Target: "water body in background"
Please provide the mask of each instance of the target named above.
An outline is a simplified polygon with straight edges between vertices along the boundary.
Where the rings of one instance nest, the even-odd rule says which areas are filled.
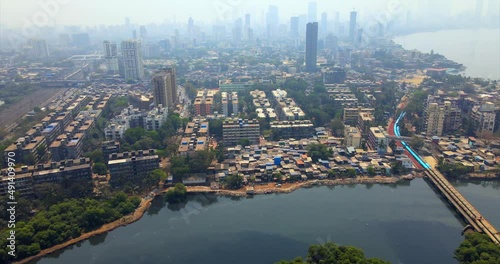
[[[48,256],[37,262],[41,264],[63,263],[81,264],[96,263],[167,263],[178,264],[217,263],[239,263],[243,264],[274,263],[282,259],[292,259],[299,255],[306,256],[308,245],[329,241],[358,247],[364,250],[368,257],[377,257],[396,263],[412,264],[435,263],[457,263],[453,258],[453,252],[464,238],[460,234],[463,224],[423,179],[417,179],[405,184],[393,185],[357,185],[301,189],[289,194],[256,196],[252,198],[232,198],[209,195],[195,195],[190,197],[189,202],[182,207],[166,205],[161,199],[157,199],[146,215],[137,222],[83,242]]]
[[[479,212],[498,230],[500,230],[500,181],[476,181],[463,183],[454,181],[456,182],[451,182],[457,189]]]
[[[411,50],[415,49],[429,54],[433,49],[435,53],[441,54],[449,59],[462,64],[467,68],[465,72],[466,76],[486,78],[496,80],[500,80],[500,29],[479,29],[475,30],[448,30],[444,31],[419,33],[396,37],[394,41],[407,49]]]

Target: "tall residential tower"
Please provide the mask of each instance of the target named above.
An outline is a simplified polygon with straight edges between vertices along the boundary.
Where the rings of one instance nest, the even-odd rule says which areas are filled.
[[[141,42],[137,40],[128,40],[121,43],[121,48],[124,71],[124,77],[127,79],[144,79],[144,70],[142,54]]]
[[[317,55],[318,33],[318,25],[317,21],[312,23],[308,23],[307,25],[306,32],[306,53],[305,57],[306,69],[307,72],[315,72],[317,68],[316,69]]]
[[[117,44],[114,42],[104,41],[103,43],[104,53],[104,57],[105,59],[108,72],[113,73],[115,74],[119,72],[118,55],[117,48]]]
[[[356,11],[352,11],[350,14],[350,18],[349,35],[349,39],[353,44],[355,41],[356,31],[357,17],[357,13]]]
[[[167,68],[155,74],[152,81],[153,89],[153,93],[155,101],[155,106],[159,106],[161,104],[163,107],[174,108],[178,102],[177,97],[177,93],[175,75],[175,68]]]

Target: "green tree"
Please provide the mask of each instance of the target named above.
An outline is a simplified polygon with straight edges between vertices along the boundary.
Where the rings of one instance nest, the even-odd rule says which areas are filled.
[[[98,150],[95,150],[86,154],[85,156],[91,159],[92,162],[97,163],[103,163],[105,162],[105,158],[102,150],[100,149],[96,149]]]
[[[169,189],[166,194],[166,200],[170,203],[178,203],[184,201],[185,201],[187,193],[187,188],[181,183],[177,183],[174,187]]]
[[[403,174],[407,173],[408,170],[403,166],[401,161],[396,161],[391,163],[391,168],[392,174],[396,175]]]
[[[250,146],[251,144],[250,140],[248,139],[241,139],[238,143],[238,145],[241,145],[243,147]]]
[[[460,263],[467,264],[493,264],[500,263],[500,245],[494,244],[486,234],[485,234],[475,232],[473,233],[466,234],[465,239],[461,244],[458,249],[455,250],[455,257]]]
[[[61,184],[55,183],[41,183],[43,184],[39,184],[35,185],[34,191],[36,195],[36,196],[43,205],[47,208],[51,205],[55,204],[60,200],[65,198],[65,195],[64,190]]]
[[[210,134],[214,137],[218,139],[222,139],[223,134],[222,133],[222,120],[218,119],[210,119],[209,122]]]
[[[207,149],[208,150],[199,151],[195,152],[195,153],[189,160],[188,165],[189,163],[190,172],[193,173],[201,173],[206,172],[207,169],[210,165],[215,157],[215,151]]]
[[[339,137],[343,136],[344,130],[344,124],[341,119],[337,118],[334,118],[330,123],[330,127],[332,132],[335,136]]]
[[[287,261],[283,260],[276,264],[324,264],[344,263],[348,264],[352,263],[361,264],[389,264],[389,262],[374,258],[366,258],[362,250],[351,246],[345,246],[339,245],[329,242],[322,245],[312,245],[309,247],[308,254],[305,260],[301,257],[298,257],[291,261]]]
[[[98,162],[93,164],[93,172],[99,175],[106,175],[107,173],[107,168],[105,164],[101,162]]]
[[[124,135],[124,141],[132,145],[136,143],[136,142],[140,140],[145,136],[146,136],[146,131],[141,127],[137,127],[135,128],[131,128],[126,131]]]
[[[277,182],[281,182],[285,179],[284,175],[280,172],[277,172],[273,174],[273,178],[275,178]]]
[[[348,176],[351,178],[352,178],[356,177],[357,173],[356,169],[352,168],[348,168],[346,171]]]
[[[222,144],[218,144],[216,148],[216,154],[217,162],[221,163],[222,162],[225,160],[225,149],[223,145]]]
[[[161,180],[162,182],[166,180],[167,176],[167,174],[161,169],[156,169],[152,171],[151,171],[145,179],[143,180],[143,184],[144,184],[146,188],[158,186]]]
[[[373,166],[368,166],[367,171],[367,172],[369,176],[373,176],[376,175],[376,172]]]
[[[320,159],[326,160],[327,159],[333,155],[333,151],[326,146],[327,145],[313,143],[313,144],[308,145],[307,149],[308,151],[309,156],[311,157],[314,162],[316,162]]]
[[[231,174],[227,176],[225,180],[226,186],[229,189],[238,189],[242,187],[244,179],[243,176],[241,176],[237,174]]]
[[[413,136],[409,143],[412,149],[416,150],[414,151],[419,151],[425,144],[423,139],[419,137],[415,136]]]
[[[171,158],[170,163],[171,161],[170,172],[173,177],[174,177],[174,181],[177,182],[181,182],[183,177],[190,172],[190,169],[187,158],[182,156],[175,156]]]

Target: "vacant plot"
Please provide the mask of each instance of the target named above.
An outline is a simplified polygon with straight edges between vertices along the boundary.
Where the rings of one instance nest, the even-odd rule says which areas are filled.
[[[21,100],[5,108],[0,111],[0,128],[3,129],[8,126],[10,126],[18,120],[28,112],[32,110],[36,106],[41,106],[57,94],[66,88],[39,88],[34,91],[28,95],[24,96]]]

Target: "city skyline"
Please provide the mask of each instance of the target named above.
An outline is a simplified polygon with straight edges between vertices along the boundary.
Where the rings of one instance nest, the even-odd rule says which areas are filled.
[[[361,0],[357,0],[346,3],[323,1],[297,0],[291,6],[288,1],[280,0],[273,1],[257,0],[250,3],[237,0],[226,0],[204,1],[189,0],[173,4],[167,1],[147,0],[133,3],[114,0],[92,4],[96,0],[84,1],[74,0],[37,2],[31,0],[15,1],[0,0],[0,25],[11,28],[21,28],[31,23],[38,23],[50,26],[59,25],[85,25],[89,26],[102,25],[120,25],[125,23],[125,17],[129,17],[132,24],[166,23],[186,23],[191,16],[196,23],[213,23],[219,21],[232,21],[245,16],[248,12],[257,24],[265,23],[267,12],[270,5],[278,6],[279,14],[279,23],[287,23],[292,16],[307,15],[309,3],[317,3],[316,21],[324,11],[332,17],[336,12],[340,12],[342,21],[348,20],[348,12],[355,10],[359,13],[361,17],[380,14],[389,10],[404,8],[418,14],[430,8],[445,15],[456,15],[465,12],[476,14],[476,1],[443,1],[438,4],[434,4],[430,1],[421,3],[413,0],[378,0],[366,2]],[[490,8],[491,5],[499,5],[493,1],[485,1],[480,5],[484,8],[483,13],[494,14],[498,8]],[[91,16],[79,16],[80,13],[94,14]],[[141,8],[154,5],[156,8]],[[17,12],[6,12],[6,10],[17,10]],[[200,8],[193,9],[192,5]],[[98,9],[92,8],[99,5]]]

